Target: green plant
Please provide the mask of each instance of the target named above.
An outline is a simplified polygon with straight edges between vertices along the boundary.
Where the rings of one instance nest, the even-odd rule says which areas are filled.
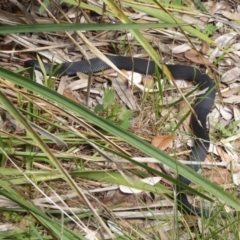
[[[218,29],[214,24],[210,23],[209,25],[208,23],[202,31],[202,33],[209,37],[210,36],[214,34],[217,30]],[[195,26],[198,31],[199,31],[201,30],[199,26],[197,25]]]
[[[144,174],[161,176],[170,182],[177,184],[177,180],[146,164],[132,160],[136,153],[133,148],[125,148],[123,141],[136,148],[144,154],[158,160],[199,185],[228,204],[239,209],[239,201],[198,174],[129,132],[119,127],[114,120],[119,120],[118,115],[124,116],[126,112],[120,113],[121,106],[116,107],[114,103],[114,94],[109,94],[108,104],[97,114],[109,119],[103,118],[75,102],[51,90],[52,82],[46,81],[44,87],[30,80],[1,68],[0,74],[4,79],[2,85],[8,80],[20,87],[15,90],[18,94],[18,99],[8,95],[12,105],[7,102],[5,96],[1,95],[1,102],[14,117],[18,123],[24,126],[24,131],[13,133],[1,132],[2,164],[0,181],[1,185],[0,193],[19,205],[18,209],[11,208],[11,212],[17,212],[19,208],[24,217],[30,215],[37,221],[25,226],[21,222],[21,230],[15,227],[12,231],[0,231],[0,239],[89,239],[90,234],[100,232],[101,236],[95,236],[94,239],[184,239],[188,238],[201,239],[218,239],[220,236],[225,239],[238,239],[238,222],[231,223],[232,220],[224,219],[224,224],[214,225],[213,219],[203,219],[199,228],[192,233],[193,226],[184,220],[180,226],[181,219],[175,210],[173,216],[160,217],[155,214],[166,210],[158,207],[156,212],[146,204],[146,209],[151,215],[149,219],[144,217],[144,227],[138,227],[130,221],[123,222],[124,216],[120,222],[115,210],[114,215],[110,216],[112,207],[104,206],[103,211],[94,205],[89,204],[89,212],[82,211],[82,199],[88,199],[92,193],[88,190],[97,190],[98,186],[108,189],[108,184],[119,184],[144,190],[162,198],[163,193],[172,196],[172,190],[166,189],[162,183],[152,186],[144,183],[139,180]],[[61,40],[67,43],[66,38],[58,33],[63,31],[88,30],[101,31],[137,29],[143,28],[154,29],[161,27],[175,27],[184,24],[183,30],[191,33],[185,36],[199,38],[210,44],[214,43],[205,34],[186,24],[174,16],[176,9],[188,10],[186,1],[175,0],[170,2],[174,11],[156,8],[152,3],[160,4],[156,1],[135,1],[131,0],[118,2],[120,8],[114,5],[113,1],[104,1],[106,7],[73,0],[65,0],[61,2],[70,3],[81,8],[81,15],[85,10],[112,17],[117,16],[126,24],[66,24],[63,13],[60,17],[54,7],[54,14],[61,20],[62,24],[1,26],[0,33],[6,34],[23,32],[25,37],[27,32],[54,32],[53,36],[40,34],[38,40]],[[43,194],[40,190],[44,191],[45,195],[49,196],[49,188],[56,195],[66,197],[65,190],[73,190],[78,197],[73,203],[82,212],[76,216],[69,209],[65,212],[61,203],[59,209],[55,207],[55,202],[46,201],[51,205],[39,207],[33,199],[37,197],[44,198]],[[121,9],[128,10],[127,5],[131,6],[131,16],[135,8],[170,24],[146,24],[132,23],[121,13]],[[166,120],[162,118],[159,109],[159,104],[164,105],[162,94],[174,94],[164,87],[153,97],[148,96],[149,102],[148,109],[152,112],[142,110],[145,117],[152,117],[152,113],[156,113],[156,120],[166,128]],[[46,129],[68,144],[67,151],[57,149],[56,145],[52,140],[32,131],[26,123],[13,108],[16,107],[24,117]],[[161,58],[150,47],[143,34],[132,30],[137,39],[134,43],[136,49],[141,45],[161,67]],[[109,164],[101,164],[106,160],[99,153],[99,149],[107,153],[114,153],[111,157],[113,161],[123,158],[134,165],[125,169],[124,164],[116,164],[119,172]],[[116,215],[116,228],[124,235],[120,236],[106,225],[108,218]],[[91,38],[89,42],[79,41],[99,57]],[[114,49],[119,53],[129,54],[124,41],[120,49]],[[64,48],[67,54],[72,54],[68,47]],[[220,64],[226,52],[217,60]],[[200,7],[201,1],[197,0],[193,2]],[[189,192],[196,193],[197,191],[188,187]],[[51,0],[44,0],[45,5],[50,4]],[[16,215],[12,215],[8,220],[13,221]],[[176,154],[182,154],[180,149],[176,149]],[[98,151],[93,150],[94,145],[99,147]],[[221,212],[222,208],[217,207],[217,213]],[[87,186],[87,197],[83,194]],[[80,167],[75,169],[72,163]],[[66,205],[73,199],[67,199]],[[72,221],[77,225],[73,229]],[[182,1],[182,6],[175,6]],[[99,198],[98,193],[92,197]],[[115,207],[124,205],[116,203]],[[3,91],[8,87],[2,86]],[[97,131],[101,128],[104,133]],[[163,106],[163,110],[170,106]],[[115,193],[114,198],[119,198]],[[51,12],[47,12],[48,18]],[[113,112],[112,107],[117,108]],[[165,232],[165,228],[171,231]],[[26,95],[25,89],[29,91]],[[42,7],[41,12],[45,13]],[[40,47],[45,43],[41,42]],[[74,51],[74,55],[79,53]]]
[[[216,32],[217,28],[218,29],[214,24],[210,23],[211,24],[207,24],[207,25],[203,31],[203,33],[207,35],[208,36],[209,36]]]
[[[130,125],[130,119],[133,115],[133,111],[127,110],[125,106],[120,104],[115,101],[114,102],[115,98],[114,89],[112,88],[106,89],[108,88],[103,88],[104,97],[103,99],[103,103],[101,104],[97,104],[94,110],[94,112],[98,114],[100,116],[104,117],[112,122],[116,123],[119,126],[125,129],[128,129]]]
[[[239,128],[240,120],[235,120],[237,121],[234,121],[227,126],[224,126],[220,124],[216,124],[216,129],[217,129],[220,136],[218,137],[223,138],[230,137],[236,134]]]
[[[16,212],[8,211],[3,211],[2,214],[3,216],[2,217],[5,221],[9,221],[20,222],[23,217],[23,216]]]
[[[55,78],[53,77],[56,72],[60,69],[62,65],[60,64],[56,66],[55,66],[53,61],[51,62],[50,71],[49,69],[49,73],[47,76],[46,67],[39,56],[37,56],[38,62],[40,67],[43,74],[44,80],[44,84],[45,86],[51,88],[52,90],[52,88],[56,82],[58,78]]]

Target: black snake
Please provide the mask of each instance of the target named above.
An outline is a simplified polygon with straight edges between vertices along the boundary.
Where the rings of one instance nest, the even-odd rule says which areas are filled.
[[[194,83],[199,85],[200,90],[208,89],[204,94],[198,96],[193,107],[195,114],[191,114],[191,127],[193,132],[196,137],[192,151],[189,157],[189,162],[193,161],[204,161],[210,145],[209,139],[209,135],[206,128],[206,119],[214,103],[216,93],[214,84],[211,78],[206,74],[202,73],[197,69],[193,67],[181,65],[166,65],[168,68],[174,79],[183,79],[194,82]],[[54,74],[55,76],[62,75],[76,75],[77,72],[81,72],[87,74],[90,72],[99,72],[110,68],[107,64],[98,58],[94,58],[89,61],[69,62],[63,63]],[[155,74],[155,64],[153,61],[149,61],[145,59],[135,58],[120,56],[108,56],[109,59],[120,69],[132,70],[139,73],[151,75]],[[187,213],[190,214],[202,216],[209,216],[209,211],[195,207],[189,203],[186,195],[181,187],[177,187],[177,191],[178,209]],[[41,71],[38,61],[34,60],[25,61],[25,66],[28,67],[33,66],[37,70]],[[181,182],[187,185],[191,182],[183,176],[177,176]],[[200,165],[192,165],[190,162],[187,166],[191,168],[195,171],[199,171]],[[51,68],[51,64],[44,64],[46,72],[49,73]]]

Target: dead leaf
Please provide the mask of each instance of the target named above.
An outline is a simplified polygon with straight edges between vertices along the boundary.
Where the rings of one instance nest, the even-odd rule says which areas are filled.
[[[88,84],[88,79],[79,79],[81,80],[77,80],[70,83],[67,87],[67,89],[71,89],[71,91],[77,90],[85,88],[87,88]]]
[[[223,53],[222,49],[223,49],[227,46],[231,45],[234,40],[236,37],[237,33],[233,32],[228,32],[228,33],[221,35],[213,41],[216,43],[217,47],[211,51],[209,55],[209,59],[212,59],[214,61],[215,58],[221,56]]]
[[[156,170],[161,171],[162,171],[161,167],[159,166],[162,164],[156,163],[146,163],[147,165],[148,166]]]
[[[240,69],[239,67],[235,67],[231,69],[223,74],[222,78],[221,78],[223,83],[228,83],[232,82],[231,83],[236,81],[236,80],[240,75]]]
[[[226,106],[222,106],[222,105],[216,103],[216,105],[215,105],[217,109],[218,109],[221,114],[221,115],[223,118],[224,119],[228,121],[232,119],[233,116],[232,111],[231,109]]]
[[[130,77],[128,78],[132,80],[130,81],[126,78],[118,74],[120,78],[124,81],[127,86],[131,85],[140,84],[142,81],[142,74],[136,72],[128,71],[127,71],[123,69],[121,69],[122,73],[127,76]]]
[[[234,173],[236,173],[240,172],[240,164],[234,160],[235,159],[221,148],[217,148],[217,150],[222,161],[225,162],[229,163],[226,167],[228,170]]]
[[[213,168],[210,170],[205,170],[203,174],[204,176],[212,182],[213,182],[219,185],[228,183],[226,184],[232,183],[232,179],[231,174],[228,170],[224,168],[220,168],[216,167],[217,168]]]
[[[100,83],[105,83],[106,81],[107,80],[101,77],[97,76],[93,79],[96,81]]]
[[[216,147],[218,155],[221,157],[219,158],[223,161],[222,162],[230,163],[226,166],[227,170],[228,170],[234,173],[236,173],[240,171],[240,164],[235,161],[234,158],[225,151],[220,147]]]
[[[90,77],[88,75],[81,72],[77,72],[77,75],[79,79],[87,79]]]
[[[57,92],[62,95],[63,95],[64,90],[66,89],[67,81],[69,78],[68,76],[62,76],[60,82],[58,86]]]
[[[78,103],[79,103],[79,102],[75,96],[74,95],[72,91],[70,90],[72,89],[66,89],[63,91],[63,95],[72,100]]]
[[[201,51],[203,54],[207,54],[208,53],[210,48],[209,43],[208,43],[204,41],[202,45]]]
[[[184,220],[189,227],[196,226],[197,221],[198,217],[193,215],[184,214]]]
[[[223,9],[224,3],[225,2],[218,3],[220,2],[216,2],[212,5],[214,6],[208,7],[208,10],[209,14],[214,15],[218,10]]]
[[[240,134],[236,134],[236,135],[223,139],[219,142],[223,145],[224,145],[225,150],[229,156],[230,155],[233,158],[234,162],[239,162],[239,155],[233,147],[231,143],[231,142],[235,141],[235,140],[240,138]]]
[[[233,96],[226,98],[223,99],[223,102],[226,103],[233,103],[231,104],[236,103],[234,104],[239,103],[240,103],[240,96],[233,95]]]
[[[130,91],[125,83],[122,79],[123,78],[117,77],[113,82],[113,86],[115,90],[122,102],[126,104],[130,110],[136,110],[137,108],[137,106],[134,98],[131,91]]]
[[[225,91],[222,91],[221,93],[223,98],[224,97],[230,97],[235,94],[238,94],[240,91],[240,86],[236,87],[235,87],[231,89],[229,89]]]
[[[172,49],[172,53],[175,54],[183,53],[191,49],[191,48],[190,44],[186,43],[185,44],[181,44],[183,45],[176,46]]]
[[[135,194],[126,194],[122,192],[118,189],[119,190],[114,191],[114,193],[111,197],[103,199],[101,202],[106,206],[108,207],[116,205],[120,205],[126,207],[134,207],[139,206],[143,203],[144,199],[143,197],[145,193],[146,192],[140,193],[137,196],[137,198]]]
[[[153,78],[146,77],[142,77],[144,78],[142,79],[144,87],[149,89],[153,89],[154,85],[154,83],[155,83]]]
[[[165,135],[157,136],[154,138],[153,139],[151,143],[154,146],[160,149],[161,150],[165,150],[173,141],[176,137],[176,134],[172,134],[170,135]]]
[[[127,87],[129,86],[128,79],[120,75],[120,77]],[[127,71],[123,69],[120,70],[122,71],[124,75],[128,76],[128,71]]]
[[[184,54],[185,57],[195,63],[202,64],[209,66],[211,66],[214,64],[211,62],[206,58],[200,54],[200,53],[193,49],[190,50],[186,51]]]
[[[240,172],[236,172],[238,173],[234,173],[233,176],[233,180],[234,184],[238,186],[239,184],[240,186]]]
[[[231,20],[233,20],[237,22],[240,22],[240,13],[232,13],[228,11],[223,11],[221,12],[223,16]]]
[[[234,106],[233,107],[234,120],[236,121],[239,121],[240,119],[240,111],[238,107]],[[239,122],[238,127],[240,127],[240,123]]]

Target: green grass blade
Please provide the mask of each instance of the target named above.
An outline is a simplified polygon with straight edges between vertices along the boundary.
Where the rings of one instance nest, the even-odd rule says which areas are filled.
[[[0,67],[0,77],[8,80],[37,94],[39,94],[50,101],[55,102],[60,106],[71,111],[106,131],[118,137],[128,143],[137,148],[146,154],[158,160],[162,163],[177,171],[193,182],[201,186],[215,196],[231,206],[236,210],[240,210],[240,201],[232,196],[233,195],[226,193],[223,189],[209,181],[184,165],[176,161],[171,157],[165,153],[157,149],[145,141],[135,136],[129,132],[124,130],[110,122],[105,119],[98,117],[91,111],[85,107],[61,95],[54,91],[36,83],[18,74],[14,73]]]
[[[186,23],[181,23],[179,24],[175,23],[171,24],[165,23],[147,23],[139,24],[131,23],[131,22],[127,24],[89,24],[71,23],[49,24],[36,24],[26,25],[0,26],[0,34],[23,33],[29,33],[48,32],[52,32],[73,31],[91,31],[112,30],[120,30],[139,29],[160,28],[164,28],[175,27],[179,26],[186,25]]]
[[[56,239],[61,235],[61,239],[67,240],[72,239],[85,239],[84,237],[79,234],[75,233],[69,229],[62,225],[56,221],[50,218],[43,212],[32,204],[31,202],[27,201],[20,196],[12,187],[12,186],[8,185],[6,181],[4,181],[0,180],[0,185],[3,190],[0,189],[0,195],[4,196],[9,199],[16,203],[20,206],[25,210],[33,215],[36,220],[43,226],[49,230],[48,232]]]
[[[183,21],[164,11],[158,7],[156,6],[151,7],[147,6],[145,6],[142,4],[137,4],[134,2],[125,2],[126,5],[133,7],[133,8],[146,13],[152,16],[157,18],[166,23],[170,23],[175,24],[173,23],[180,24],[184,24],[184,22]],[[207,42],[207,43],[215,45],[213,41],[206,35],[202,33],[193,27],[191,26],[182,26],[181,28],[185,31],[202,40]]]

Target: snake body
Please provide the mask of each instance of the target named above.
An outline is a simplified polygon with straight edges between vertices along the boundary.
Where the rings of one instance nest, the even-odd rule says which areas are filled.
[[[190,122],[191,128],[196,138],[192,151],[189,157],[189,163],[187,166],[195,171],[199,171],[200,165],[192,165],[190,161],[204,161],[210,145],[209,139],[209,135],[206,128],[206,119],[214,103],[216,93],[213,81],[207,74],[202,73],[197,69],[193,67],[181,65],[166,65],[174,79],[183,79],[194,82],[194,83],[199,85],[200,90],[208,89],[204,94],[198,96],[193,107],[195,114],[192,114]],[[87,74],[90,72],[99,72],[110,68],[107,64],[98,58],[94,58],[88,61],[70,62],[63,63],[53,75],[76,75],[77,72],[81,72]],[[155,74],[155,62],[144,59],[119,56],[107,56],[119,69],[132,70],[139,73],[151,75]],[[183,188],[177,186],[177,191],[178,209],[192,215],[209,216],[209,212],[193,206],[189,202]],[[33,66],[37,70],[41,71],[38,61],[34,60],[25,61],[25,66],[28,67]],[[179,181],[189,186],[190,181],[182,175],[178,176]],[[44,64],[46,72],[49,73],[51,68],[51,64]]]

